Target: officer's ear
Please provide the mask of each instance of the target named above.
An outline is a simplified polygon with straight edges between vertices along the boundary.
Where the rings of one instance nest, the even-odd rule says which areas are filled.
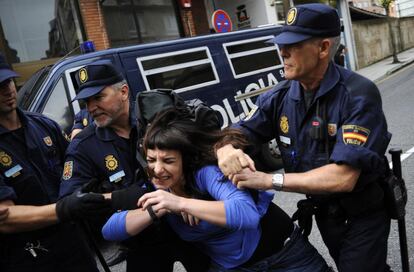
[[[319,55],[320,59],[330,58],[329,57],[330,49],[332,45],[332,41],[329,39],[323,39],[320,41],[319,48]]]
[[[124,101],[129,99],[129,86],[127,84],[123,84],[120,90],[120,91],[122,95],[122,97]]]

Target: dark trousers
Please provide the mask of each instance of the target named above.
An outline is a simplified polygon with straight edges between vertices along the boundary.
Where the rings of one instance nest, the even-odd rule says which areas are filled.
[[[386,264],[387,254],[387,245],[390,228],[390,218],[384,208],[371,213],[354,217],[349,217],[343,214],[341,216],[333,217],[316,214],[316,221],[323,239],[331,255],[335,262],[339,272],[377,272],[390,271],[390,267]]]
[[[154,237],[153,242],[151,243],[144,243],[141,240],[129,241],[127,260],[127,272],[147,271],[168,272],[172,272],[174,264],[177,261],[181,262],[185,268],[187,272],[200,272],[207,271],[210,264],[210,260],[208,256],[204,254],[196,247],[192,244],[181,240],[171,229],[168,225],[164,225],[162,229],[162,233],[158,233],[158,239],[161,234],[164,238],[157,241],[154,235],[146,237]]]
[[[98,271],[94,258],[90,250],[82,238],[76,226],[69,224],[59,224],[40,231],[41,235],[38,235],[39,231],[31,233],[30,232],[17,234],[13,234],[5,238],[7,243],[0,245],[0,272],[71,272],[75,271],[80,272],[91,272]],[[27,243],[35,245],[35,258],[27,249]],[[16,239],[9,239],[12,237],[19,237]]]

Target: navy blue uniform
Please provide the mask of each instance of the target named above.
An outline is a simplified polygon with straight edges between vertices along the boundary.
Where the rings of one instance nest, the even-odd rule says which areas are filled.
[[[58,195],[61,175],[63,167],[64,152],[68,144],[66,136],[57,123],[39,114],[23,112],[17,109],[18,115],[23,126],[15,131],[10,131],[0,126],[0,201],[11,200],[17,205],[48,205],[56,202]],[[0,271],[97,271],[95,263],[92,256],[81,238],[75,225],[62,223],[33,231],[10,234],[0,234]],[[32,246],[41,248],[35,250],[37,257],[33,256],[28,249]]]
[[[258,108],[248,119],[237,125],[252,141],[263,143],[276,138],[283,160],[285,171],[300,173],[331,163],[346,164],[361,169],[361,174],[353,192],[323,197],[315,195],[310,196],[319,206],[319,211],[315,216],[323,238],[340,271],[382,271],[386,269],[387,239],[389,231],[390,220],[384,209],[383,200],[383,193],[378,181],[383,177],[386,167],[384,154],[391,138],[382,109],[381,97],[377,88],[372,82],[352,72],[331,63],[308,110],[307,109],[299,81],[285,81],[280,83],[271,91],[260,96],[257,101]],[[317,137],[311,130],[319,125],[324,128]]]
[[[77,129],[83,129],[88,126],[88,125],[93,123],[93,119],[89,113],[88,112],[86,108],[84,109],[83,109],[76,114],[74,118],[74,123],[72,127],[72,130]]]
[[[135,126],[131,131],[130,139],[121,138],[110,128],[100,128],[93,124],[86,128],[73,139],[67,150],[60,192],[61,196],[68,195],[90,181],[94,177],[100,179],[100,185],[98,189],[101,192],[109,192],[128,187],[134,183],[135,170],[139,167],[135,155],[137,138]],[[180,260],[186,267],[188,271],[201,271],[208,268],[207,257],[202,256],[197,249],[180,240],[162,219],[159,225],[150,227],[138,235],[130,239],[125,243],[129,250],[127,258],[127,271],[172,271],[174,262]],[[139,178],[136,182],[142,182]]]

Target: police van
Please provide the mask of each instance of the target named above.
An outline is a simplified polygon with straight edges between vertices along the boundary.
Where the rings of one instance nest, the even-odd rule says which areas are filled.
[[[253,29],[224,33],[219,33],[195,37],[105,50],[66,58],[51,66],[45,67],[38,71],[23,85],[18,94],[18,102],[20,107],[26,110],[42,113],[58,122],[65,131],[69,132],[73,123],[74,116],[84,106],[78,101],[71,102],[76,95],[77,89],[75,74],[77,70],[93,61],[100,59],[109,59],[122,71],[132,91],[132,99],[135,99],[136,93],[158,88],[173,89],[187,100],[195,98],[199,98],[221,114],[223,128],[245,117],[254,106],[255,99],[259,94],[268,90],[279,81],[284,79],[283,65],[279,50],[275,44],[267,42],[281,31],[279,26],[267,26]],[[270,145],[260,147],[264,165],[268,168],[280,168],[281,160],[274,140]]]

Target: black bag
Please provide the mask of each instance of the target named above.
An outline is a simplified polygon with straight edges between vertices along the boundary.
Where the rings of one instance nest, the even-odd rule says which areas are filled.
[[[391,171],[383,181],[383,186],[385,197],[385,204],[391,218],[396,220],[403,219],[405,215],[405,209],[407,201],[407,191],[404,180],[394,175]]]
[[[156,115],[157,113],[169,108],[186,108],[192,117],[192,119],[204,128],[208,130],[217,130],[221,128],[221,123],[217,112],[198,99],[186,101],[171,89],[156,89],[154,90],[146,91],[138,93],[136,100],[136,111],[137,117],[139,138],[142,138],[148,125]]]

